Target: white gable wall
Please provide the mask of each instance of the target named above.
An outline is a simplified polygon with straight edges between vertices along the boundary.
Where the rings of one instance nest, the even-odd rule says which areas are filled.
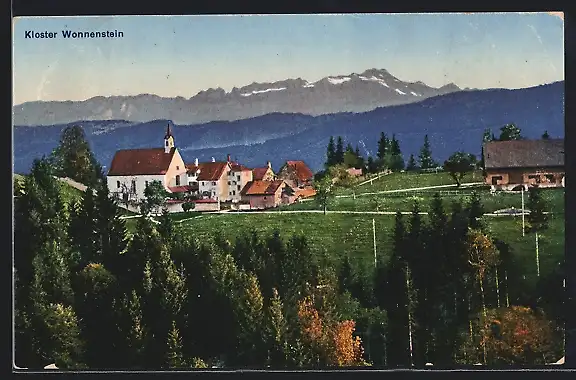
[[[185,164],[177,148],[167,171],[165,175],[165,180],[166,186],[171,187],[176,186],[176,176],[180,176],[180,182],[179,186],[183,186],[188,185],[188,179],[186,173],[186,169]]]
[[[132,181],[136,181],[136,191],[135,200],[139,201],[145,198],[144,191],[146,186],[146,182],[150,183],[153,181],[160,181],[165,187],[166,185],[165,181],[166,175],[139,175],[137,176],[108,176],[107,181],[108,187],[111,194],[124,191],[124,186],[129,192],[131,189]],[[120,189],[118,186],[118,182],[120,182]]]

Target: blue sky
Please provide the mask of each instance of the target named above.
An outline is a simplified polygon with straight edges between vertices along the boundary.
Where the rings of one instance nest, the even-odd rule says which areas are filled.
[[[14,104],[37,100],[83,100],[94,96],[129,95],[152,93],[162,96],[181,96],[189,98],[203,89],[221,87],[228,91],[254,82],[267,82],[298,77],[311,81],[330,75],[359,73],[369,68],[384,68],[400,79],[408,81],[421,81],[436,87],[452,82],[461,87],[484,88],[502,87],[515,88],[528,87],[564,79],[564,42],[563,19],[546,13],[531,14],[509,13],[505,14],[418,14],[219,16],[147,16],[23,18],[13,21]],[[75,40],[62,38],[61,30],[82,31],[118,30],[124,32],[124,38],[113,39]],[[25,30],[58,32],[59,36],[52,40],[23,39]]]

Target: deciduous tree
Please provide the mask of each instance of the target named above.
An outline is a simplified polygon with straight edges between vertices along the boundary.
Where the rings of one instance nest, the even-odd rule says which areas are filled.
[[[475,156],[472,154],[461,152],[456,152],[449,157],[444,163],[444,168],[456,182],[457,186],[460,186],[463,178],[465,174],[470,172],[474,170],[477,161]]]
[[[103,176],[102,169],[95,158],[86,139],[83,128],[78,125],[73,125],[65,128],[62,133],[59,145],[51,154],[50,160],[55,169],[56,175],[62,177],[67,177],[89,186],[93,187],[103,182]]]

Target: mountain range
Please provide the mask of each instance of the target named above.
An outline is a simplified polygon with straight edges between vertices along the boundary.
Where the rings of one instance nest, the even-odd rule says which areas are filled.
[[[214,121],[198,125],[174,123],[173,130],[176,144],[186,162],[193,162],[196,157],[201,161],[225,160],[227,154],[249,167],[262,167],[270,160],[275,171],[287,160],[304,160],[313,171],[321,170],[325,159],[326,147],[330,136],[342,136],[346,142],[359,147],[361,154],[375,156],[380,133],[384,132],[389,136],[396,134],[406,162],[410,154],[417,156],[425,135],[429,136],[434,159],[442,163],[451,153],[461,150],[480,156],[482,136],[485,129],[490,128],[497,136],[501,127],[509,123],[516,123],[525,138],[539,138],[545,130],[553,138],[564,137],[564,81],[529,88],[512,90],[502,89],[458,91],[426,98],[418,102],[377,108],[368,112],[356,113],[347,112],[314,116],[297,113],[273,113],[246,119],[231,121]],[[120,149],[152,147],[161,147],[167,124],[173,120],[160,119],[143,123],[123,120],[86,121],[40,126],[14,126],[14,170],[18,173],[27,172],[34,158],[49,154],[58,144],[61,132],[67,125],[78,124],[82,126],[97,158],[103,166],[108,168],[115,152]]]
[[[83,101],[34,101],[13,106],[14,124],[28,126],[69,123],[79,120],[123,120],[135,122],[144,122],[161,119],[169,119],[178,124],[198,124],[213,121],[228,121],[251,118],[272,113],[298,113],[314,116],[342,112],[366,112],[379,107],[412,103],[431,97],[462,90],[452,83],[439,88],[431,87],[421,82],[403,82],[384,69],[369,69],[360,74],[354,73],[347,75],[329,76],[312,83],[300,78],[283,80],[271,83],[253,83],[240,88],[234,87],[229,93],[220,88],[205,90],[188,99],[182,97],[166,98],[150,94],[127,96],[94,97]]]

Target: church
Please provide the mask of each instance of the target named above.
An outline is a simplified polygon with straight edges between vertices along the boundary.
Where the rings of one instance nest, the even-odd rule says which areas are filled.
[[[169,123],[168,124],[162,148],[128,149],[116,151],[107,175],[107,183],[110,193],[118,199],[124,202],[138,202],[145,198],[144,191],[147,185],[153,181],[160,181],[168,192],[188,192],[186,166],[178,150],[174,144],[174,137]]]

